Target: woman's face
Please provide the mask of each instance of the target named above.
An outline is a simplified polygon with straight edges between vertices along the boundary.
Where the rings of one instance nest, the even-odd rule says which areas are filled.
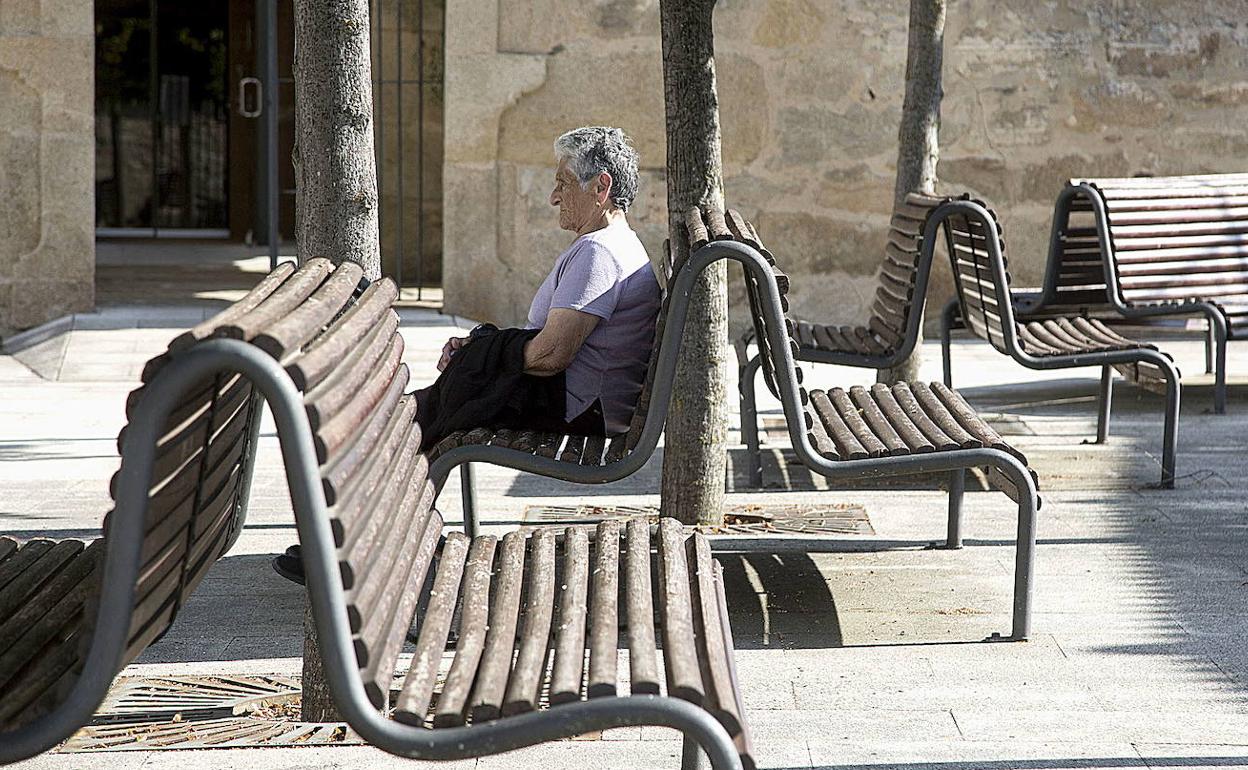
[[[588,191],[582,188],[574,173],[568,168],[566,160],[561,160],[556,170],[554,187],[549,198],[551,205],[559,207],[559,225],[561,229],[575,232],[579,231],[601,214],[601,206],[598,201],[600,184],[591,181]]]

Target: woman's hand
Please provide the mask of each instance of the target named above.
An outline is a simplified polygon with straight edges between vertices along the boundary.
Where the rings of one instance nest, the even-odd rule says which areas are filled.
[[[436,367],[439,372],[444,371],[454,353],[468,343],[469,337],[452,337],[447,341],[442,350],[442,353]]]

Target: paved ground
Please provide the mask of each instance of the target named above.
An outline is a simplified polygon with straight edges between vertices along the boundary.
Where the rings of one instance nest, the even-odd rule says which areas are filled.
[[[1209,389],[1188,387],[1181,426],[1178,490],[1154,491],[1160,442],[1160,399],[1120,386],[1111,444],[1080,446],[1093,432],[1096,371],[1037,376],[970,342],[955,349],[957,384],[980,409],[993,413],[1040,472],[1043,492],[1034,639],[1029,643],[980,644],[991,631],[1007,631],[1014,522],[1010,502],[997,492],[967,495],[967,548],[957,552],[924,550],[943,530],[944,494],[927,489],[817,491],[813,481],[770,462],[767,491],[733,491],[731,502],[836,501],[864,503],[877,537],[838,539],[819,553],[723,554],[746,703],[763,767],[874,770],[1248,767],[1248,447],[1248,387],[1235,388],[1229,417],[1208,415]],[[114,308],[74,320],[71,330],[0,360],[0,533],[92,536],[109,504],[106,483],[118,464],[115,440],[139,365],[180,329],[204,317],[204,305]],[[295,539],[271,426],[265,429],[251,516],[238,546],[211,573],[168,636],[149,650],[127,673],[298,673],[302,594],[270,571],[267,560]],[[367,747],[47,755],[23,766],[60,768],[399,767],[402,761]],[[492,469],[480,472],[481,504],[491,524],[513,527],[529,504],[657,503],[657,462],[635,477],[607,487],[578,487]],[[664,730],[611,732],[601,741],[571,741],[453,767],[677,767],[679,742]],[[405,311],[406,356],[419,383],[456,320],[425,310]],[[823,367],[809,377],[817,383],[866,383],[870,373]],[[1186,372],[1202,368],[1199,344],[1167,342]],[[441,500],[449,521],[458,515],[458,490],[452,480]],[[1248,347],[1231,346],[1233,371],[1248,375]]]

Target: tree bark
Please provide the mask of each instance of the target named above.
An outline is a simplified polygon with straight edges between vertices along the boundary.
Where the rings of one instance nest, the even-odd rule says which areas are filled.
[[[370,280],[380,278],[378,199],[374,151],[369,10],[368,0],[296,0],[294,7],[295,39],[294,66],[296,117],[294,164],[296,172],[296,233],[299,258],[327,257],[337,264],[347,261],[359,263]],[[318,639],[310,610],[306,610],[302,687],[302,719],[307,722],[340,721],[325,680]]]
[[[939,156],[938,136],[942,95],[943,40],[947,0],[911,0],[910,9],[905,83],[906,87],[899,133],[897,171],[895,186],[895,204],[900,204],[911,191],[935,193],[936,169]],[[894,383],[900,380],[914,380],[918,378],[921,359],[922,326],[920,322],[918,342],[912,353],[895,367],[879,370],[877,378],[880,382]]]
[[[361,265],[369,279],[380,278],[378,203],[374,149],[368,0],[296,0],[294,8],[295,36],[294,72],[296,116],[296,142],[293,160],[296,171],[296,231],[299,258],[326,257],[337,263],[352,261]]]
[[[309,603],[305,603],[304,628],[305,633],[301,682],[301,720],[307,722],[337,722],[342,720],[333,701],[325,675],[319,649],[319,640]]]
[[[727,312],[726,263],[720,262],[702,274],[695,287],[676,372],[674,392],[666,426],[661,489],[661,512],[685,523],[722,523],[727,443]],[[660,7],[666,121],[668,222],[670,239],[684,238],[679,229],[685,210],[702,204],[723,207],[721,145],[711,20],[716,0],[662,0]]]

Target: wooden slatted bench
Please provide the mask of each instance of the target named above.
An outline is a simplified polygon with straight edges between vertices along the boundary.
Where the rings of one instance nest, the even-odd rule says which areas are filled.
[[[931,213],[946,198],[910,192],[892,213],[879,274],[879,282],[867,322],[860,325],[835,325],[809,319],[794,318],[789,321],[790,336],[796,343],[794,358],[799,361],[876,369],[895,367],[910,355],[917,343],[934,253],[924,247],[924,228]],[[771,393],[779,397],[775,384],[763,366],[765,341],[756,326],[741,338],[738,348],[744,352],[752,342],[758,344],[759,350],[753,357],[743,355],[739,373],[739,387],[742,440],[746,447],[747,479],[752,487],[762,487],[762,473],[755,384],[760,368],[764,369],[764,379]]]
[[[695,765],[701,747],[718,769],[754,766],[736,679],[721,576],[705,539],[666,521],[654,532],[643,522],[604,523],[591,534],[580,528],[496,537],[444,534],[428,458],[419,452],[420,435],[393,302],[398,294],[392,281],[362,282],[360,267],[314,259],[297,269],[282,265],[237,304],[177,338],[142,370],[144,383],[127,401],[128,424],[121,435],[122,465],[112,485],[116,505],[97,544],[0,541],[0,639],[19,640],[0,657],[0,764],[44,751],[88,721],[118,671],[170,626],[185,598],[238,536],[245,511],[261,396],[273,411],[300,538],[309,595],[331,692],[345,719],[365,739],[398,755],[438,759],[480,756],[613,726],[646,724],[673,727],[685,733],[685,765]],[[388,704],[400,652],[415,615],[420,642],[395,704]],[[627,692],[616,689],[622,637],[631,675]],[[438,672],[452,629],[458,640],[444,682]]]
[[[1248,337],[1248,174],[1216,174],[1192,176],[1087,179],[1072,179],[1058,196],[1044,281],[1040,294],[1020,308],[1027,316],[1054,313],[1085,316],[1135,325],[1182,316],[1203,316],[1208,325],[1207,369],[1215,374],[1214,412],[1224,413],[1226,398],[1226,342]]]
[[[472,463],[481,462],[515,469],[565,481],[593,484],[607,483],[625,478],[640,469],[654,453],[662,433],[668,409],[677,358],[685,324],[688,296],[674,298],[671,291],[676,281],[676,264],[669,244],[664,242],[664,259],[654,268],[663,294],[645,379],[627,432],[607,437],[503,429],[487,426],[451,433],[429,451],[432,475],[439,487],[456,467],[460,468],[465,530],[475,534],[478,525]]]
[[[790,284],[752,225],[736,212],[694,211],[687,212],[682,228],[685,243],[673,242],[679,268],[680,279],[696,274],[718,259],[731,259],[743,265],[763,376],[781,399],[794,452],[801,464],[831,480],[898,476],[930,472],[949,472],[949,503],[946,547],[961,547],[961,508],[966,468],[986,467],[993,484],[1018,504],[1018,530],[1011,639],[1025,639],[1030,632],[1030,594],[1034,566],[1035,518],[1040,504],[1035,473],[1027,466],[1025,458],[980,418],[961,396],[941,384],[899,383],[892,387],[808,392],[801,384],[802,376],[796,360],[800,345],[796,323],[787,316],[784,298]],[[912,238],[925,233],[911,225]]]
[[[974,334],[1028,368],[1041,370],[1101,365],[1102,372],[1098,414],[1097,444],[1107,441],[1113,369],[1143,387],[1166,396],[1160,485],[1170,488],[1174,487],[1178,416],[1180,404],[1180,375],[1171,358],[1149,344],[1137,342],[1122,336],[1097,318],[1054,316],[1028,322],[1016,321],[1001,227],[994,211],[978,200],[966,195],[950,199],[935,212],[943,231],[955,281],[958,318]],[[951,386],[950,323],[945,322],[942,337],[945,385]]]

